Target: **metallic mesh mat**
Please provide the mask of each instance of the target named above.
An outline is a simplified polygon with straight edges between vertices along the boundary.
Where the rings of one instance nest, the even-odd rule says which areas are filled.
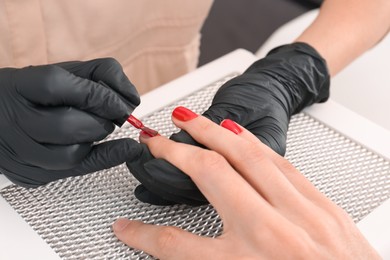
[[[81,177],[74,177],[54,182],[36,189],[26,189],[13,185],[2,189],[0,193],[9,203],[56,252],[64,259],[151,259],[151,257],[143,252],[129,248],[116,239],[111,230],[111,224],[119,217],[142,220],[149,223],[177,226],[200,235],[216,237],[222,232],[222,222],[211,206],[192,207],[181,205],[159,207],[141,203],[134,197],[133,192],[138,183],[124,165],[110,169]],[[288,135],[287,157],[320,190],[348,212],[356,223],[390,197],[390,162],[321,123],[304,113],[300,113],[292,118]],[[168,136],[177,130],[170,121],[171,111],[178,105],[186,106],[199,113],[203,112],[209,105],[216,90],[227,80],[235,75],[229,76],[143,118],[146,125],[158,130],[160,134]],[[138,131],[128,125],[113,134],[110,138],[138,137]]]

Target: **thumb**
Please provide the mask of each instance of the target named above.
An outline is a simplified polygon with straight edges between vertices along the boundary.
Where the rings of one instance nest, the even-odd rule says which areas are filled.
[[[178,228],[169,226],[161,226],[146,224],[140,221],[131,221],[120,217],[113,225],[113,230],[117,238],[129,246],[146,252],[159,259],[197,259],[201,257],[203,258],[210,255],[210,243],[213,243],[212,238],[201,237]]]

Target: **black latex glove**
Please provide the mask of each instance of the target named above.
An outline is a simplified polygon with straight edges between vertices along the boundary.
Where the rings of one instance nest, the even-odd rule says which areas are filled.
[[[129,160],[140,152],[141,147],[134,140],[126,139],[111,141],[96,145],[92,143],[103,139],[113,131],[115,127],[114,123],[120,126],[140,102],[139,96],[135,88],[125,75],[120,64],[112,58],[107,58],[81,62],[69,62],[39,66],[32,66],[20,69],[10,68],[0,69],[0,172],[6,175],[14,183],[27,187],[34,187],[65,177],[81,175],[114,166]]]
[[[269,52],[267,56],[251,65],[243,74],[225,83],[217,92],[210,107],[203,115],[218,124],[223,120],[228,118],[242,125],[255,135],[264,143],[281,155],[285,154],[287,131],[291,115],[299,112],[305,107],[317,102],[325,102],[329,95],[329,88],[330,80],[325,61],[321,57],[312,47],[303,43],[294,43],[276,48]],[[190,178],[165,160],[155,159],[145,150],[142,160],[126,163],[133,175],[143,184],[136,188],[135,195],[139,200],[153,204],[166,205],[177,203],[183,203],[191,205],[198,205],[207,203],[206,199],[200,192]],[[172,140],[195,145],[199,145],[184,131],[171,135]]]

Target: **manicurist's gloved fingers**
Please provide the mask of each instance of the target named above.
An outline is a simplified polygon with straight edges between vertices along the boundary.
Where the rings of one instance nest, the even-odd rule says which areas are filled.
[[[134,196],[135,194],[136,198],[142,202],[160,206],[167,206],[171,205],[176,204],[176,203],[166,199],[162,198],[161,196],[151,192],[143,185],[141,184],[139,185],[138,185],[134,191]]]
[[[153,193],[142,184],[138,185],[134,191],[136,198],[145,203],[148,203],[154,205],[165,206],[177,204],[184,204],[192,206],[199,206],[203,205],[208,204],[207,199],[203,196],[197,188],[192,195],[196,193],[195,192],[199,193],[198,197],[191,199],[186,195],[186,197],[182,196],[183,192],[177,189],[173,190],[167,191],[163,189],[159,189],[157,182],[153,188]],[[203,200],[199,200],[199,198],[203,198]],[[160,192],[158,194],[154,192]],[[166,184],[161,184],[164,185]]]
[[[202,145],[195,141],[188,133],[183,130],[180,131],[171,135],[170,138],[170,139],[175,141],[178,142],[194,145],[202,147]]]
[[[91,80],[78,77],[62,68],[54,65],[45,65],[47,66],[29,67],[14,71],[14,78],[17,91],[27,100],[37,105],[46,106],[71,106],[96,115],[109,120],[116,120],[120,119],[123,121],[128,117],[135,107],[124,102],[116,92],[102,85]],[[30,86],[33,81],[34,87]]]
[[[134,192],[136,197],[142,202],[149,203],[155,205],[163,205],[184,204],[192,206],[198,206],[208,204],[207,200],[204,197],[199,190],[195,190],[195,192],[189,191],[184,191],[172,186],[156,182],[151,189],[146,188],[147,183],[137,186]],[[153,192],[149,192],[149,190],[153,190]],[[165,185],[163,190],[162,185]],[[198,199],[203,197],[203,200]],[[169,191],[165,190],[169,188]],[[200,195],[196,195],[197,192]]]
[[[10,128],[4,127],[2,130],[2,135],[7,137],[7,142],[13,144],[12,149],[12,153],[10,153],[8,157],[1,157],[3,165],[7,164],[10,172],[14,168],[18,168],[19,164],[35,166],[35,167],[45,169],[68,169],[73,167],[79,163],[89,152],[91,148],[91,144],[86,143],[63,146],[54,146],[38,143],[29,136],[25,135],[24,131],[19,128]],[[28,170],[26,174],[30,173]]]
[[[37,107],[33,110],[24,110],[19,112],[24,119],[19,121],[19,125],[24,129],[28,129],[27,134],[38,143],[64,145],[83,143],[94,142],[102,140],[108,135],[113,132],[115,128],[114,124],[110,121],[90,113],[82,111],[73,107]]]
[[[136,89],[125,74],[122,67],[118,61],[112,58],[101,58],[82,62],[78,61],[59,63],[55,64],[61,67],[72,73],[77,76],[84,78],[89,79],[96,82],[102,81],[103,82],[123,97],[125,102],[126,102],[131,106],[138,106],[140,102],[140,99]]]
[[[113,167],[123,163],[127,160],[137,160],[141,153],[141,148],[140,144],[132,139],[117,139],[89,147],[87,155],[80,156],[80,160],[70,168],[58,167],[42,168],[35,164],[29,164],[27,163],[21,164],[12,159],[4,161],[0,167],[0,170],[6,173],[9,178],[15,183],[24,187],[36,187],[60,179],[66,178],[72,176],[78,176]],[[58,146],[53,151],[62,150]],[[48,146],[47,149],[53,148],[52,146]],[[71,156],[76,155],[73,152]]]
[[[110,168],[116,166],[125,162],[128,160],[137,160],[140,156],[142,152],[142,148],[140,144],[136,141],[132,139],[129,138],[119,139],[104,142],[93,146],[92,150],[90,152],[80,163],[69,172],[77,173],[73,176],[79,175],[84,173],[88,173]]]
[[[40,149],[39,147],[36,151],[30,155],[30,160],[25,157],[26,162],[30,163],[33,165],[49,170],[60,170],[69,169],[74,167],[80,163],[87,155],[91,151],[92,147],[92,143],[82,143],[80,144],[64,145],[60,145],[42,144]],[[39,154],[36,152],[40,151]]]

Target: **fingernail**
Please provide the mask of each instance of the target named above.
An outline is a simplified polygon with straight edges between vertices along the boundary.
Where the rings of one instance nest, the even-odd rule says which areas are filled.
[[[129,223],[129,220],[128,220],[124,218],[119,218],[121,219],[117,219],[112,226],[114,231],[119,232],[125,229]]]
[[[142,132],[143,132],[150,136],[151,137],[153,137],[159,135],[159,133],[155,130],[148,127],[144,127],[142,128]]]
[[[184,107],[180,106],[178,107],[177,107],[173,110],[172,115],[175,118],[181,121],[188,121],[197,117],[198,115],[192,111]]]
[[[235,123],[235,122],[229,119],[226,119],[222,121],[220,125],[225,128],[236,134],[238,134],[242,132],[242,130],[239,125]]]
[[[154,137],[149,133],[147,132],[142,130],[140,133],[140,136],[145,139],[150,139],[148,138]]]

